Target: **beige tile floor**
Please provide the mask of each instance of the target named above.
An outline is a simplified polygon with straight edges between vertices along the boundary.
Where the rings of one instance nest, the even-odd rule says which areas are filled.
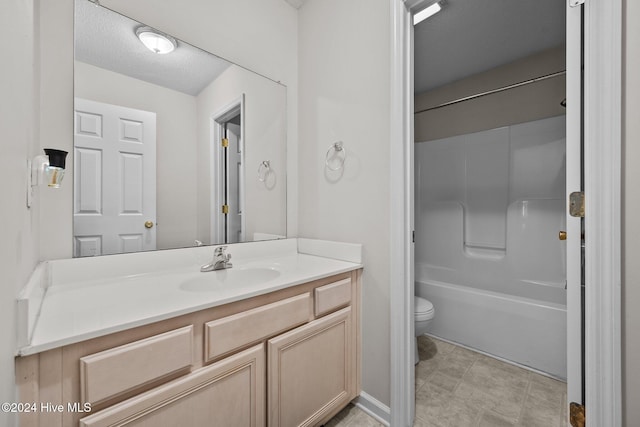
[[[425,336],[419,338],[420,361],[416,368],[416,416],[414,427],[497,427],[510,426],[533,427],[566,427],[566,384],[458,346]],[[382,425],[357,408],[350,405],[328,422],[325,427],[377,427]]]
[[[350,404],[324,425],[324,427],[383,427],[383,425],[358,408]]]

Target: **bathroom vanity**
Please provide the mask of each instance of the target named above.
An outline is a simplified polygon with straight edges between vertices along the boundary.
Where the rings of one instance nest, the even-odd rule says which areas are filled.
[[[21,414],[20,426],[201,426],[205,425],[246,426],[306,426],[322,424],[350,402],[360,391],[360,295],[362,266],[356,257],[345,256],[352,261],[325,258],[326,250],[338,254],[359,251],[359,244],[340,250],[340,244],[292,239],[282,241],[235,245],[229,248],[234,257],[234,267],[228,271],[192,274],[185,266],[149,275],[130,275],[113,280],[111,295],[121,294],[123,283],[132,290],[126,295],[120,295],[124,309],[120,314],[102,314],[99,320],[92,319],[99,305],[113,307],[109,301],[89,301],[92,286],[96,297],[110,285],[82,282],[86,277],[78,273],[59,273],[60,277],[80,279],[72,284],[56,284],[56,265],[48,275],[52,281],[44,296],[39,317],[27,345],[19,349],[16,366],[20,402],[35,402],[37,410]],[[55,288],[65,289],[67,302],[79,303],[72,294],[80,291],[88,306],[97,305],[89,312],[70,307],[64,312],[47,298],[55,299]],[[92,260],[68,260],[77,263],[116,263],[119,255]],[[157,305],[151,291],[160,293],[169,306],[147,307],[145,300]],[[70,311],[75,320],[70,330],[56,332],[55,323],[63,326]],[[211,252],[211,248],[184,249],[203,258]],[[157,252],[152,254],[132,254],[136,258],[170,256],[166,253]],[[230,278],[234,271],[241,280],[220,284],[220,277]],[[126,313],[128,306],[142,315]],[[258,253],[242,254],[257,249]]]

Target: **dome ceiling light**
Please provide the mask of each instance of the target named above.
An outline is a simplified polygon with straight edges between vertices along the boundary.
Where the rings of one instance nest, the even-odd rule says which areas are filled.
[[[166,54],[172,52],[177,46],[176,40],[172,37],[162,33],[150,27],[139,27],[136,31],[136,35],[143,44],[151,51],[158,54]]]

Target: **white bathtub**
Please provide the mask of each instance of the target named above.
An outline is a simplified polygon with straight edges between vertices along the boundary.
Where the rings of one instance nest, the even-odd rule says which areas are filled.
[[[429,327],[428,333],[446,340],[458,343],[545,373],[560,379],[566,379],[566,306],[548,301],[536,300],[446,283],[416,279],[416,295],[427,298],[434,304],[435,316]],[[559,293],[558,288],[547,288],[552,293]],[[548,294],[546,300],[554,300],[556,296]]]

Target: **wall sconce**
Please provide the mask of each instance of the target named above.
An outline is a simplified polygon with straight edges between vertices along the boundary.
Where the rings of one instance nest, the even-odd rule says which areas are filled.
[[[67,151],[46,148],[45,155],[38,155],[32,160],[28,160],[28,175],[27,179],[28,183],[27,194],[27,208],[31,207],[33,196],[33,188],[39,185],[44,184],[52,188],[59,188],[65,172]]]

